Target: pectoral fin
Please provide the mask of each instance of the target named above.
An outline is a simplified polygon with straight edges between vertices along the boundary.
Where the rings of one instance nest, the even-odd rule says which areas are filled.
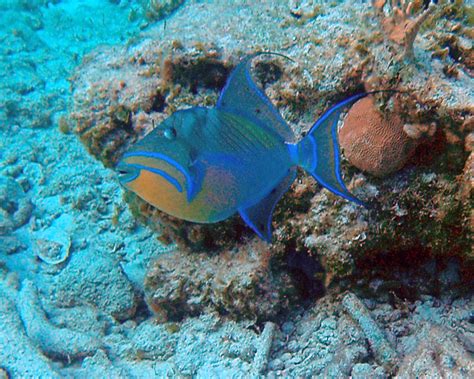
[[[195,199],[195,198],[202,188],[202,185],[205,174],[205,167],[201,160],[195,160],[189,167],[188,172],[189,170],[189,179],[186,184],[187,196],[187,201],[190,202]]]

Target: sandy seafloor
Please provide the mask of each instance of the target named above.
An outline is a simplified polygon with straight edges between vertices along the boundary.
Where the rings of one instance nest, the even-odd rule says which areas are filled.
[[[370,304],[357,312],[359,300],[347,295],[344,299],[345,316],[334,310],[330,301],[313,308],[296,307],[277,323],[266,323],[256,326],[250,321],[235,322],[212,313],[188,318],[178,323],[157,324],[143,300],[143,281],[148,263],[155,257],[175,247],[160,244],[153,232],[135,220],[128,209],[115,174],[89,155],[76,136],[60,132],[58,123],[67,112],[71,96],[69,79],[85,55],[101,45],[124,45],[130,40],[139,41],[143,32],[149,39],[155,29],[166,27],[163,20],[147,25],[141,16],[130,18],[131,6],[125,1],[28,1],[0,0],[0,198],[2,210],[0,246],[0,378],[57,377],[214,377],[218,378],[280,376],[309,377],[387,377],[394,366],[401,365],[405,373],[428,374],[433,362],[430,347],[436,346],[438,373],[451,373],[455,378],[472,376],[473,330],[474,315],[470,296],[451,299],[426,296],[411,304],[408,317],[390,305]],[[459,265],[455,260],[441,274],[446,287],[459,280]],[[196,6],[195,17],[209,17],[212,2],[191,2],[186,7]],[[397,328],[411,328],[412,333],[398,338],[393,335]],[[423,358],[404,361],[410,355]]]

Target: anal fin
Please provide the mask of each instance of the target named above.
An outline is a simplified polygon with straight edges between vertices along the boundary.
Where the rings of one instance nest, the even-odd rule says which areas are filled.
[[[277,186],[255,205],[238,210],[242,218],[255,232],[260,238],[270,243],[272,239],[272,228],[271,224],[273,211],[277,203],[283,195],[289,188],[295,179],[296,177],[296,168],[291,168],[288,173]]]

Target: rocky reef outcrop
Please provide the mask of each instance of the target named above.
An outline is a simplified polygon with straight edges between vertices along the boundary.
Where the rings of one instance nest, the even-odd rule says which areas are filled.
[[[289,55],[296,64],[270,57],[255,62],[254,76],[286,118],[297,135],[301,135],[327,106],[361,90],[390,90],[362,100],[351,109],[339,136],[349,164],[345,164],[345,179],[354,193],[372,206],[368,209],[360,208],[319,189],[311,180],[301,177],[278,207],[274,221],[275,239],[271,252],[283,260],[291,251],[310,256],[323,265],[326,282],[352,273],[357,261],[386,250],[395,251],[420,250],[436,256],[458,256],[471,263],[469,211],[461,184],[467,155],[463,145],[472,123],[472,94],[460,82],[472,82],[467,50],[459,48],[454,56],[454,44],[465,45],[470,31],[461,24],[468,11],[464,4],[443,4],[401,10],[393,6],[352,7],[342,19],[336,20],[331,12],[310,1],[294,9],[280,2],[269,14],[251,14],[268,25],[265,37],[258,34],[251,43],[243,39],[243,29],[231,30],[232,38],[243,42],[238,45],[225,43],[226,18],[215,24],[213,36],[198,30],[191,38],[179,30],[180,21],[191,8],[182,8],[167,24],[166,30],[150,32],[149,39],[131,47],[101,50],[90,56],[75,74],[73,111],[69,117],[76,123],[75,132],[92,154],[107,166],[113,167],[123,151],[177,109],[195,106],[213,106],[231,69],[242,56],[263,48]],[[190,224],[163,214],[128,193],[126,198],[136,216],[157,230],[163,241],[176,241],[181,249],[196,251],[225,250],[251,243],[252,235],[237,217],[212,226]],[[394,39],[396,24],[413,22],[417,25],[408,36]],[[357,112],[372,114],[371,129],[362,127]],[[443,47],[450,51],[443,57],[438,54]],[[321,37],[310,33],[316,27]],[[427,25],[420,32],[421,21]],[[351,163],[363,171],[353,170]],[[189,259],[183,252],[181,260]]]

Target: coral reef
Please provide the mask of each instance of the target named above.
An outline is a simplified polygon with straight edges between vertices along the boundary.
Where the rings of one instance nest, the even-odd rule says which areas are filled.
[[[429,1],[428,6],[424,9],[424,2],[408,0],[390,0],[390,16],[384,17],[383,9],[388,0],[373,1],[374,7],[382,17],[382,27],[390,40],[404,47],[403,58],[414,59],[414,50],[413,45],[416,37],[423,23],[438,10],[434,2]],[[415,17],[412,16],[417,10],[420,14]]]
[[[183,98],[181,94],[183,85],[195,92],[197,87],[212,88],[222,88],[229,69],[218,59],[218,55],[212,45],[195,47],[193,55],[184,55],[180,44],[169,47],[153,51],[144,55],[138,54],[131,57],[123,57],[116,49],[100,54],[105,60],[110,56],[117,56],[117,61],[113,63],[120,73],[120,78],[114,73],[105,76],[102,64],[93,60],[95,68],[91,71],[89,64],[84,69],[84,73],[77,72],[77,76],[88,75],[88,82],[76,90],[75,110],[71,116],[76,125],[75,131],[93,156],[97,157],[108,166],[113,166],[127,147],[152,129],[154,125],[162,121],[167,115],[175,110],[175,105],[170,104],[176,97],[196,105],[206,101],[206,93],[194,98],[188,94]],[[83,108],[90,108],[93,112],[83,112]]]
[[[261,243],[254,243],[244,249],[230,251],[225,254],[215,255],[192,253],[186,253],[178,251],[160,256],[154,261],[147,274],[145,281],[145,292],[148,305],[157,315],[162,320],[180,320],[190,315],[198,315],[206,311],[216,311],[233,319],[247,319],[264,320],[272,318],[288,306],[289,299],[296,297],[297,292],[288,273],[283,272],[271,262],[270,251]]]
[[[118,146],[131,143],[148,131],[177,107],[208,104],[216,98],[216,92],[208,89],[221,89],[230,68],[228,61],[235,62],[236,58],[230,55],[231,51],[224,51],[211,44],[191,42],[186,44],[177,40],[169,45],[152,46],[145,42],[133,54],[126,54],[116,51],[112,62],[101,62],[101,58],[95,59],[79,71],[76,77],[75,100],[76,109],[72,118],[78,121],[78,132],[88,148],[107,165],[112,166],[124,149]],[[337,77],[348,78],[359,70],[365,70],[359,75],[359,82],[350,84],[354,90],[364,76],[371,75],[367,79],[370,88],[382,87],[404,72],[381,72],[381,67],[367,67],[367,61],[359,58],[349,66],[343,64],[337,68],[343,72]],[[424,93],[417,94],[418,101],[420,96],[424,99],[418,102],[411,100],[406,104],[400,105],[419,109],[403,109],[404,113],[408,113],[405,123],[411,125],[424,125],[421,119],[431,119],[427,126],[435,119],[432,112],[435,107],[430,94]],[[114,133],[119,133],[111,120],[124,118],[109,115],[115,114],[115,109],[131,109],[131,127],[126,141]],[[286,102],[277,99],[290,97],[287,101],[294,101],[291,94],[286,93],[285,83],[278,83],[270,91],[270,95],[275,98],[277,104],[285,106]],[[103,99],[115,99],[116,105],[112,105],[109,112],[101,110]],[[314,91],[301,87],[307,83],[290,82],[291,86],[297,86],[299,92],[305,92],[312,95]],[[308,103],[327,102],[327,99],[305,99],[300,107],[308,108]],[[84,130],[94,130],[95,138],[84,137]],[[145,104],[147,100],[161,104],[155,108]],[[372,48],[376,51],[378,40],[363,42],[375,44]],[[157,87],[161,91],[157,101],[154,91]],[[407,84],[400,85],[400,90],[408,89],[408,77]],[[114,66],[114,71],[107,70],[105,65]],[[149,90],[143,87],[146,81],[150,84]],[[115,143],[113,152],[107,146]],[[117,84],[114,88],[110,84],[114,79]],[[87,126],[83,129],[86,116],[88,121]],[[360,68],[354,70],[353,66],[361,64]],[[315,79],[320,71],[314,71]],[[209,86],[210,81],[218,84]],[[415,73],[410,73],[411,81]],[[127,85],[131,80],[134,85]],[[105,153],[114,155],[106,157]],[[354,46],[357,52],[360,47]],[[168,23],[169,29],[174,27]],[[100,70],[101,77],[96,74]],[[443,108],[438,112],[446,112]],[[147,77],[142,79],[138,75]],[[423,83],[418,87],[422,89]]]
[[[470,113],[471,94],[447,75],[443,65],[434,60],[417,63],[398,59],[397,52],[387,46],[374,22],[354,23],[354,11],[348,12],[347,19],[335,21],[330,11],[302,17],[298,14],[312,14],[314,1],[298,8],[277,5],[268,16],[259,13],[258,17],[278,17],[288,32],[283,36],[272,18],[265,36],[257,36],[257,43],[235,47],[223,40],[225,21],[209,25],[217,31],[211,38],[199,29],[191,40],[178,27],[193,6],[183,5],[183,9],[167,22],[166,30],[160,30],[159,43],[146,40],[128,50],[113,49],[95,52],[75,74],[72,120],[77,123],[75,131],[92,154],[111,168],[125,149],[175,110],[197,105],[213,106],[231,68],[244,51],[251,53],[256,45],[263,44],[266,50],[286,51],[299,65],[273,59],[269,63],[255,62],[254,75],[288,120],[297,135],[301,135],[327,106],[360,90],[391,89],[398,91],[381,93],[360,101],[350,111],[339,134],[348,162],[376,176],[388,178],[382,180],[347,169],[345,173],[350,189],[363,200],[371,203],[372,209],[366,211],[317,188],[311,179],[300,177],[277,207],[274,219],[275,231],[271,254],[276,265],[286,273],[296,272],[315,294],[323,294],[318,285],[322,280],[327,287],[342,277],[351,277],[359,263],[368,257],[386,252],[420,251],[439,257],[458,256],[466,260],[470,259],[466,200],[462,200],[458,176],[462,172],[466,157],[461,145],[466,133],[460,128]],[[252,245],[248,231],[237,217],[212,225],[197,225],[177,220],[154,209],[132,194],[126,194],[125,198],[135,216],[157,231],[162,242],[177,242],[180,250],[174,256],[177,263],[175,267],[165,263],[168,258],[159,257],[148,278],[158,277],[165,288],[184,279],[190,294],[198,291],[208,266],[215,267],[215,254],[221,251],[221,258],[234,249],[249,252]],[[439,34],[444,26],[462,16],[448,12],[449,5],[430,5],[429,14],[435,6],[439,12],[430,25],[430,46],[419,27],[421,19],[411,18],[413,7],[404,2],[400,8],[391,7],[398,21],[410,23],[412,33],[398,41],[406,44],[407,55],[412,48],[427,56],[434,43],[443,44],[447,37]],[[181,296],[175,284],[168,299],[165,291],[156,291],[156,302],[148,300],[151,306],[177,317],[176,308],[198,313],[207,308],[217,309],[221,293],[211,302],[207,296]],[[235,315],[248,314],[255,297],[254,292],[247,302],[226,305]],[[307,267],[319,267],[309,274],[299,267],[293,270],[288,263],[294,256],[305,257]],[[323,38],[314,41],[307,30],[317,24],[320,31],[329,26]],[[367,8],[355,12],[365,21],[376,20]],[[360,114],[367,111],[371,116],[372,123],[361,125]],[[236,274],[235,283],[245,283],[247,271]],[[245,41],[240,32],[232,30],[235,40]],[[279,296],[283,303],[274,308],[286,309],[288,301]],[[329,65],[315,64],[322,58],[333,63]],[[200,259],[183,251],[198,251]],[[148,299],[154,296],[155,286],[151,286]],[[417,32],[421,43],[412,43]],[[225,18],[228,14],[228,9],[220,11]],[[209,258],[202,252],[212,251]],[[277,16],[278,11],[289,16]],[[449,35],[456,36],[458,28]]]

